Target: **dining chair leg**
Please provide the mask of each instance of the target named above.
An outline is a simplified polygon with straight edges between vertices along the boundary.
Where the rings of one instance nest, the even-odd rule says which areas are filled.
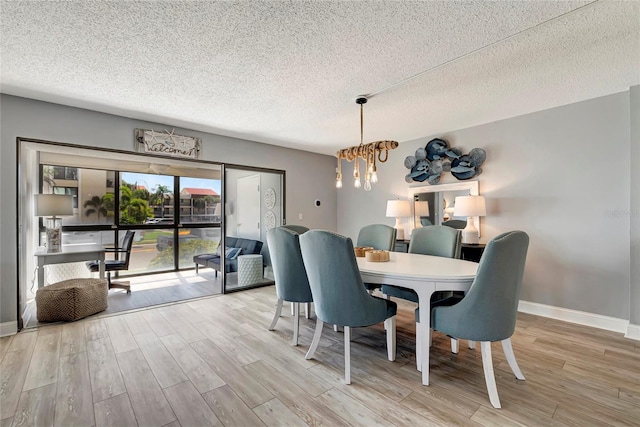
[[[270,330],[274,330],[277,322],[281,314],[281,312],[283,304],[283,300],[279,298],[278,299],[276,309],[273,320],[272,321],[268,329]]]
[[[311,359],[314,355],[319,343],[321,336],[324,322],[320,318],[316,317],[316,326],[313,338],[307,354],[305,355],[305,359]]]
[[[345,367],[345,384],[351,384],[351,380],[350,376],[351,372],[350,359],[350,354],[351,328],[348,326],[344,326],[344,345]]]
[[[295,315],[294,314],[294,309],[295,311],[294,307],[295,303],[293,302],[291,302],[290,308],[291,312],[291,316]]]
[[[520,369],[516,361],[511,342],[509,337],[506,339],[501,341],[504,352],[508,363],[514,374],[518,380],[526,380]]]
[[[475,341],[471,340],[468,340],[468,348],[471,349],[475,349]]]
[[[333,326],[334,332],[339,332],[339,328],[337,324],[334,324]]]
[[[305,312],[305,317],[306,319],[310,319],[311,313],[311,304],[312,303],[308,302],[304,304]]]
[[[482,358],[485,380],[490,401],[492,405],[496,408],[501,408],[496,385],[492,360],[491,346],[491,342],[486,341],[482,341],[481,346]]]
[[[294,303],[293,304],[294,308],[293,325],[293,345],[296,346],[298,345],[299,325],[299,319],[300,303],[296,302]]]
[[[386,332],[387,343],[388,361],[395,361],[396,357],[396,320],[395,316],[392,316],[384,321],[384,325]]]
[[[459,350],[459,343],[458,339],[455,338],[451,338],[451,349],[452,353],[457,354],[458,354]]]

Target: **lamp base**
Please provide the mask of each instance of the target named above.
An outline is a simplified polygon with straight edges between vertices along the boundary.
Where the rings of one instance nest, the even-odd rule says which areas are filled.
[[[479,244],[479,232],[475,227],[473,217],[468,217],[467,226],[462,231],[462,243],[469,244]]]
[[[55,253],[61,251],[62,241],[62,235],[61,220],[58,218],[49,219],[49,223],[47,224],[45,233],[46,237],[46,247],[48,253]]]
[[[399,217],[396,217],[396,222],[394,227],[396,230],[396,240],[404,240],[404,228],[401,223]]]

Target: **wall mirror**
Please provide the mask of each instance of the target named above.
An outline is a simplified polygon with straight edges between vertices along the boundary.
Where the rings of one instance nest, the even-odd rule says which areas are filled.
[[[459,196],[474,195],[479,195],[479,188],[478,181],[469,181],[465,182],[411,187],[408,190],[408,198],[411,208],[411,215],[408,226],[410,235],[414,229],[428,225],[441,225],[444,221],[455,220],[463,221],[464,223],[459,223],[460,228],[464,228],[467,218],[463,217],[454,217],[453,212],[455,201],[455,197]],[[478,217],[474,217],[474,222],[480,234],[480,223]]]

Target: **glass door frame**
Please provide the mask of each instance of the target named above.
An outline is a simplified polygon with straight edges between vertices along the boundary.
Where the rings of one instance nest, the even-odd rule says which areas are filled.
[[[280,175],[281,195],[281,217],[282,225],[286,225],[286,170],[267,168],[234,164],[224,163],[222,169],[221,175],[222,179],[222,200],[221,241],[220,245],[224,245],[223,248],[226,247],[227,229],[226,215],[227,201],[227,184],[228,186],[227,173],[228,169],[238,170],[250,172],[275,174]],[[227,289],[227,281],[226,266],[222,267],[225,261],[221,258],[220,262],[222,278],[222,294],[237,292],[258,287],[269,286],[274,282],[267,282],[235,289]],[[263,248],[267,247],[267,242],[263,241]],[[221,257],[223,252],[221,250]]]

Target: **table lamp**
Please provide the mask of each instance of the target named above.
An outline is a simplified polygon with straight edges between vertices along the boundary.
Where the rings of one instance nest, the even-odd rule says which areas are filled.
[[[410,216],[410,205],[408,200],[390,200],[387,202],[386,215],[388,217],[392,217],[396,218],[396,222],[394,227],[396,230],[396,240],[404,240],[404,228],[400,222],[400,218]]]
[[[60,252],[61,248],[62,234],[61,220],[60,216],[73,216],[73,196],[69,195],[43,194],[36,194],[34,198],[35,208],[35,216],[41,217],[45,217],[46,237],[46,242],[47,252]]]
[[[479,233],[474,224],[474,216],[486,216],[486,209],[485,198],[482,196],[457,196],[455,200],[454,216],[468,216],[466,228],[462,230],[462,243],[473,244],[479,244]]]
[[[415,213],[416,219],[415,224],[416,228],[422,228],[421,217],[428,217],[430,214],[429,205],[428,201],[415,201],[414,204]]]

